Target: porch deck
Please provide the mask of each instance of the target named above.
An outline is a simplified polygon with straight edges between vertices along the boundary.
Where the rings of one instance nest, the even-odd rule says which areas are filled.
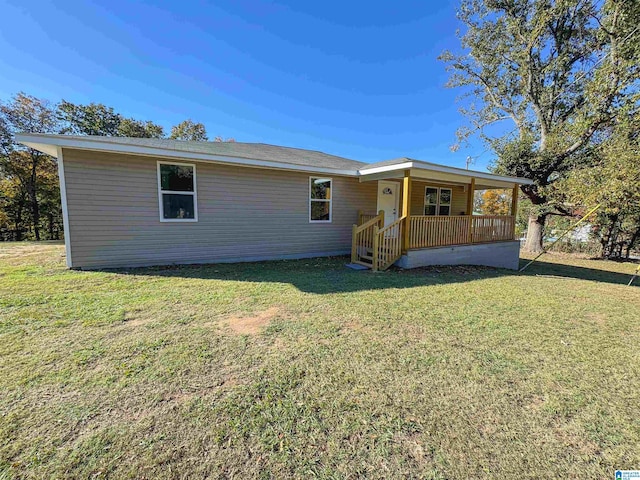
[[[360,225],[354,225],[352,240],[352,263],[364,265],[376,270],[384,270],[397,261],[404,253],[413,250],[451,246],[459,246],[513,241],[515,237],[515,215],[499,215],[415,216],[402,217],[384,228],[384,212],[377,214],[359,214]]]

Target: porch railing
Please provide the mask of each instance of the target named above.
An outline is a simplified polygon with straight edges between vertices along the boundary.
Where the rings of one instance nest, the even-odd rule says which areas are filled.
[[[373,270],[385,270],[401,257],[402,253],[402,242],[404,223],[408,218],[403,216],[394,222],[381,229],[374,228],[374,247]]]
[[[410,216],[410,229],[409,248],[426,248],[453,245],[513,240],[515,232],[515,216],[486,216]]]
[[[515,216],[485,216],[476,216],[472,217],[472,239],[473,243],[513,240],[515,236]]]
[[[377,238],[377,231],[382,227],[384,220],[383,214],[380,214],[359,225],[353,225],[352,234],[352,248],[351,257],[352,263],[356,263],[368,266],[373,266],[374,239]]]
[[[410,216],[410,235],[409,248],[423,248],[470,243],[470,216]]]
[[[368,213],[364,212],[360,209],[358,212],[358,225],[361,225],[384,213],[385,212],[381,211],[377,213]]]

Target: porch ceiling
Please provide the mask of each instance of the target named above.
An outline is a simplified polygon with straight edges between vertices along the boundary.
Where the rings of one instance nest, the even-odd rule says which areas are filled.
[[[404,172],[408,169],[412,178],[463,185],[468,185],[475,178],[476,189],[510,189],[515,185],[532,184],[530,180],[524,178],[495,175],[490,173],[467,170],[408,159],[399,159],[395,161],[383,162],[364,167],[359,170],[361,182],[385,179],[399,179],[404,177]]]

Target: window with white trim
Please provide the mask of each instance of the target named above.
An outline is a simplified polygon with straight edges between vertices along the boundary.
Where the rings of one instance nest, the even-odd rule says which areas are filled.
[[[309,221],[313,223],[321,222],[328,223],[332,221],[332,197],[331,193],[332,189],[332,179],[328,178],[310,177],[309,190]]]
[[[158,162],[158,184],[159,196],[160,222],[197,222],[196,168],[194,164],[190,164],[163,162]]]
[[[424,210],[424,215],[451,215],[452,188],[434,187],[428,186],[425,187]]]

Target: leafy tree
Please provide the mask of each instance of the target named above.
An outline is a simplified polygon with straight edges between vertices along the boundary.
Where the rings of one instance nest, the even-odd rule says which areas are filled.
[[[110,136],[117,136],[122,118],[120,114],[116,113],[112,107],[107,107],[101,104],[91,103],[87,105],[74,104],[63,99],[58,106],[59,116],[61,120],[65,125],[62,131],[64,134],[87,135]]]
[[[463,0],[457,16],[466,28],[459,37],[464,54],[458,55],[446,51],[441,56],[451,74],[448,87],[463,87],[472,100],[462,111],[471,123],[458,131],[461,142],[474,134],[479,134],[498,156],[494,169],[500,173],[522,176],[534,180],[534,185],[520,187],[532,205],[525,248],[531,251],[541,251],[545,223],[549,214],[568,215],[574,213],[562,202],[563,196],[556,184],[574,169],[588,165],[592,158],[590,150],[637,89],[640,69],[637,28],[640,21],[640,10],[635,1],[607,0]],[[489,126],[504,120],[511,122],[516,128],[506,135],[492,134]]]
[[[48,239],[59,239],[63,228],[59,183],[57,165],[53,162],[45,162],[42,166],[38,191],[38,195],[41,211],[41,228],[46,230],[46,235]]]
[[[510,213],[511,205],[511,194],[505,190],[489,189],[483,192],[480,197],[481,198],[480,211],[486,215],[507,215]]]
[[[62,133],[81,135],[92,135],[126,137],[161,138],[165,135],[162,126],[149,121],[142,121],[131,118],[125,118],[111,107],[107,107],[102,104],[91,103],[86,105],[74,104],[63,99],[58,106],[59,118],[65,124]]]
[[[43,182],[51,182],[51,172],[55,172],[57,168],[53,159],[49,156],[35,150],[15,144],[12,140],[14,134],[18,132],[41,133],[59,133],[59,122],[54,108],[46,101],[19,92],[7,103],[0,104],[0,136],[2,147],[0,158],[0,171],[10,187],[5,190],[11,193],[8,202],[16,208],[23,204],[24,198],[28,199],[32,227],[35,240],[41,240],[40,230],[41,198],[39,194]],[[18,240],[22,238],[22,226],[16,224],[15,233]],[[22,222],[22,211],[14,211],[13,220]],[[57,188],[57,179],[51,188]]]
[[[127,137],[154,138],[164,138],[164,131],[163,127],[150,121],[141,121],[130,118],[122,118],[116,136]]]
[[[562,183],[562,187],[567,197],[567,201],[580,205],[601,205],[595,218],[591,220],[595,235],[601,246],[602,257],[629,257],[632,250],[640,245],[640,113],[638,108],[619,116],[613,128],[607,133],[607,137],[593,150],[594,166],[574,170]]]
[[[188,119],[172,127],[170,137],[171,139],[189,141],[208,141],[208,138],[204,124],[200,123],[195,123],[190,119]]]
[[[28,204],[28,200],[26,191],[16,177],[2,177],[0,180],[0,240],[5,241],[11,240],[18,241],[23,240],[24,226],[24,219]]]

